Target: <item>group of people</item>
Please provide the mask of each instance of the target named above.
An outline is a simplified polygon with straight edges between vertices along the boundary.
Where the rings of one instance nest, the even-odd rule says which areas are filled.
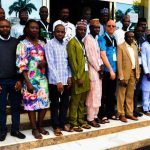
[[[0,10],[0,98],[0,141],[4,141],[7,135],[6,116],[6,106],[8,93],[10,99],[12,118],[11,135],[22,139],[26,136],[19,131],[20,117],[19,109],[21,100],[23,100],[24,108],[28,113],[29,118],[32,130],[32,135],[37,139],[42,139],[42,135],[49,135],[49,132],[43,128],[43,121],[47,108],[50,107],[51,115],[51,121],[55,136],[62,136],[62,131],[73,132],[81,132],[85,129],[90,129],[92,127],[100,128],[100,124],[110,123],[109,119],[118,120],[126,122],[130,119],[135,121],[144,114],[137,111],[137,99],[139,98],[140,88],[142,88],[143,111],[146,115],[150,115],[150,102],[149,97],[150,85],[150,56],[149,48],[150,46],[150,30],[145,32],[145,28],[139,22],[134,32],[127,30],[130,23],[130,16],[124,15],[122,21],[123,25],[122,29],[116,29],[116,25],[115,21],[108,18],[108,9],[104,8],[101,12],[103,14],[101,19],[106,18],[102,21],[98,19],[91,19],[90,14],[91,9],[87,7],[83,10],[84,14],[80,20],[74,25],[68,21],[69,13],[69,9],[65,7],[60,10],[60,19],[53,23],[52,29],[47,21],[48,13],[47,7],[41,6],[39,13],[41,19],[38,21],[32,19],[28,20],[28,14],[26,10],[21,10],[19,13],[20,22],[12,27],[9,21],[5,19],[5,13],[2,7]],[[20,99],[20,92],[22,95],[22,99]],[[115,108],[117,103],[117,113]],[[38,116],[35,115],[38,111]]]

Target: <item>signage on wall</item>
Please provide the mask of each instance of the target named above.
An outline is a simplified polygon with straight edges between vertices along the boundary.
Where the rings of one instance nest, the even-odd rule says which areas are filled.
[[[128,14],[130,17],[130,22],[135,23],[139,22],[138,21],[138,13],[128,13]]]

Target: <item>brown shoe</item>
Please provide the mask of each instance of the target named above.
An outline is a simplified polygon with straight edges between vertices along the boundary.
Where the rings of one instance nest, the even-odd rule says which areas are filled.
[[[64,124],[63,131],[69,132],[73,132],[73,130],[69,124],[66,124],[65,126]]]
[[[126,115],[126,118],[137,121],[138,119],[138,118],[130,115]]]
[[[150,112],[146,111],[143,113],[147,116],[150,116]]]
[[[62,136],[63,135],[60,128],[56,128],[55,130],[54,128],[54,132],[55,136]]]
[[[92,121],[88,121],[88,124],[92,126],[93,127],[99,128],[101,126],[94,120]]]
[[[72,127],[73,131],[78,132],[83,132],[83,129],[79,126],[74,126]]]
[[[128,122],[126,117],[122,115],[120,115],[119,118],[120,121],[127,123]]]

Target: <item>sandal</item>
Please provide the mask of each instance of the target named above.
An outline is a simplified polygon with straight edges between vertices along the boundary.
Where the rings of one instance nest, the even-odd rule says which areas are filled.
[[[84,130],[82,128],[78,126],[74,126],[73,128],[72,126],[73,131],[78,132],[82,132]]]
[[[88,121],[88,124],[92,126],[92,127],[96,127],[97,128],[101,126],[94,120],[92,121]]]
[[[54,128],[54,132],[55,136],[62,136],[63,135],[60,128],[56,128],[55,130]]]
[[[39,133],[38,129],[32,129],[32,135],[33,135],[35,139],[42,139],[43,138],[41,134]]]
[[[110,122],[107,117],[103,117],[105,118],[102,118],[100,122],[101,124],[110,123]]]
[[[115,115],[114,115],[110,117],[110,119],[115,120],[119,120],[119,118]]]
[[[69,132],[73,132],[73,129],[69,126],[71,125],[64,125],[63,130],[64,131]]]
[[[80,125],[80,127],[86,129],[90,129],[92,127],[86,123],[84,123]]]
[[[41,134],[45,135],[49,135],[49,132],[47,131],[43,128],[39,127],[38,130]]]

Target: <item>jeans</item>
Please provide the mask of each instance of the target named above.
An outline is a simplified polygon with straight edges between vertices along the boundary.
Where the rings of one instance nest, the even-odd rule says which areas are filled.
[[[19,110],[20,108],[20,104],[19,93],[21,92],[17,92],[15,89],[16,80],[14,79],[0,79],[0,85],[2,89],[0,91],[0,131],[1,133],[5,133],[7,132],[6,119],[6,106],[8,94],[9,94],[10,100],[11,110],[12,120],[11,131],[13,131],[14,132],[19,130],[20,120],[20,114]]]

